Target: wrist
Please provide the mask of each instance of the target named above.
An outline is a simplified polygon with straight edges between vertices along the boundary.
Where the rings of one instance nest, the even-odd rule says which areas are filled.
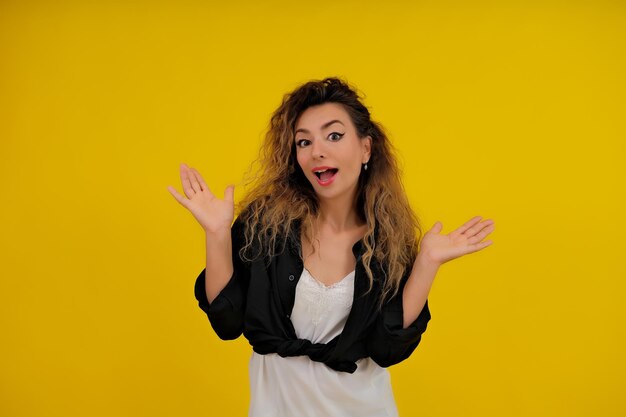
[[[428,253],[424,252],[419,252],[415,262],[415,266],[423,269],[432,270],[437,270],[442,264],[442,263],[430,257]]]
[[[204,229],[207,240],[220,242],[225,241],[231,238],[231,229],[229,228],[222,228],[224,229],[220,229],[214,230]]]

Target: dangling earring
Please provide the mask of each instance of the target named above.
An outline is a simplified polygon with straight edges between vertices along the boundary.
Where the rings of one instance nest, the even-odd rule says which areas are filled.
[[[364,168],[365,172],[368,168],[368,167],[367,163],[365,163]]]

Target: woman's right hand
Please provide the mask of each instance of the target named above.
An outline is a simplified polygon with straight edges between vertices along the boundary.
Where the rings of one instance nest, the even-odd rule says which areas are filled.
[[[234,218],[234,185],[229,185],[224,192],[224,200],[218,198],[214,195],[206,184],[199,172],[193,168],[181,163],[180,166],[180,173],[182,185],[186,198],[178,193],[172,186],[168,186],[167,189],[181,205],[188,209],[207,233],[212,233],[229,232]]]

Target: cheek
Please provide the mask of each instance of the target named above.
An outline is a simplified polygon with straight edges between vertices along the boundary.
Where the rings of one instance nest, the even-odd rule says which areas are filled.
[[[296,157],[298,163],[303,170],[304,172],[304,166],[306,166],[307,160],[307,159],[304,153],[302,152],[297,152]]]

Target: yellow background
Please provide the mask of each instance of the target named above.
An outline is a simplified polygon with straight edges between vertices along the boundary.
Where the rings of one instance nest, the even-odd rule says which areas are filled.
[[[0,416],[173,416],[246,415],[249,396],[247,367],[251,349],[243,337],[231,343],[218,340],[193,296],[193,281],[204,266],[204,234],[193,218],[165,189],[170,184],[180,191],[179,162],[196,167],[220,197],[228,183],[240,184],[246,169],[255,157],[270,115],[284,94],[309,79],[338,74],[362,90],[375,119],[383,123],[400,152],[407,192],[426,229],[440,219],[446,234],[476,214],[496,220],[493,246],[443,265],[429,296],[432,318],[421,344],[409,360],[389,369],[401,416],[626,416],[626,310],[625,223],[626,135],[626,8],[621,1],[481,2],[268,2],[5,2],[0,3],[0,151],[1,159]],[[234,196],[239,201],[245,190],[239,185]]]

